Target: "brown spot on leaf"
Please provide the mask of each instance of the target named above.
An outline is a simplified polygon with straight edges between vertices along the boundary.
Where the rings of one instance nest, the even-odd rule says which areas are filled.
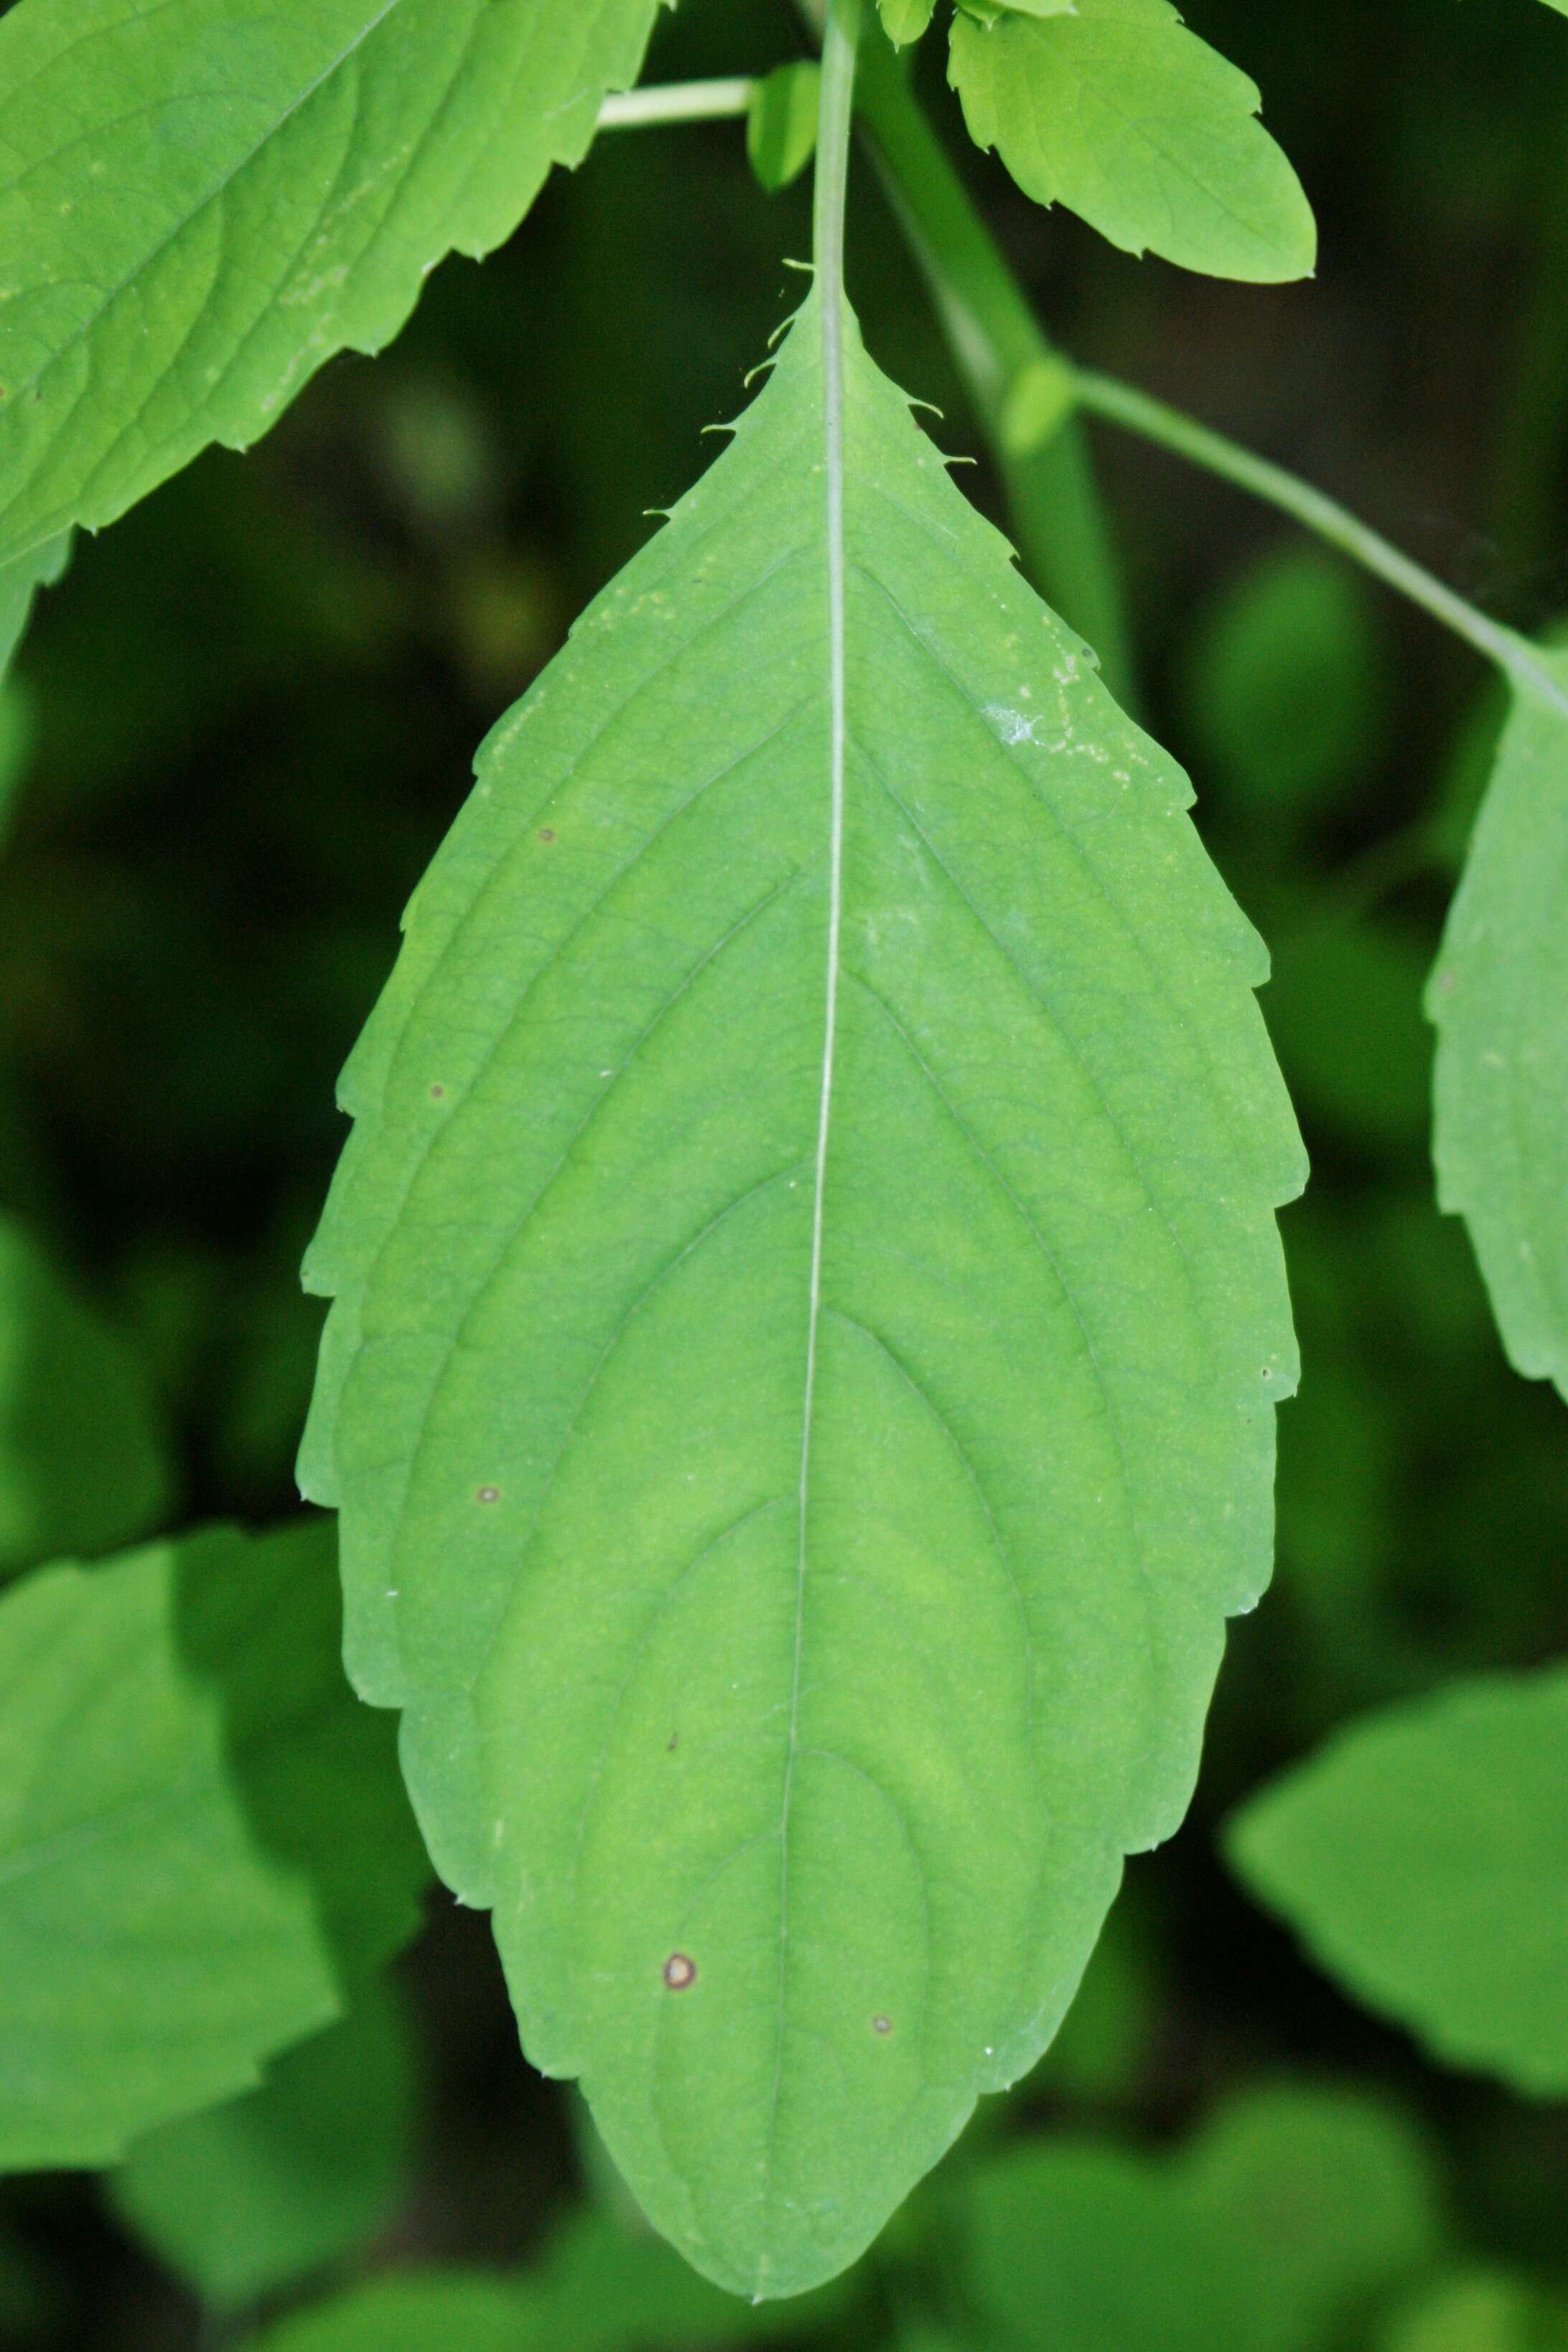
[[[552,843],[556,836],[552,828],[540,828],[538,838],[545,844]]]
[[[477,1489],[476,1499],[481,1504],[494,1504],[500,1500],[500,1488],[492,1485],[485,1485]]]
[[[665,1985],[672,1990],[684,1990],[694,1982],[697,1972],[695,1963],[685,1953],[674,1952],[665,1962],[662,1973]]]
[[[886,2014],[879,2013],[873,2016],[872,2022],[873,2031],[880,2035],[885,2035],[891,2032],[891,2021]]]

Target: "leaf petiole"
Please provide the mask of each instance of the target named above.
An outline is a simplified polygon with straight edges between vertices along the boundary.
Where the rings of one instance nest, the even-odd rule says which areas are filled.
[[[596,126],[602,131],[679,124],[746,116],[759,84],[757,78],[743,76],[648,86],[610,95],[602,102]]]
[[[1079,406],[1154,443],[1273,506],[1421,607],[1503,670],[1515,683],[1567,717],[1568,698],[1527,639],[1483,613],[1335,500],[1299,477],[1146,393],[1094,371],[1077,370],[1074,378]]]

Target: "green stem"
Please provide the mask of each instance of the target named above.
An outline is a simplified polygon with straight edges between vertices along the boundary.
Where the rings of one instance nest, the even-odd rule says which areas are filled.
[[[1075,371],[1075,387],[1080,406],[1177,454],[1279,509],[1417,604],[1507,673],[1517,683],[1568,717],[1568,698],[1528,640],[1488,616],[1331,498],[1293,475],[1151,395],[1100,373]]]
[[[829,0],[824,34],[814,198],[814,250],[816,278],[825,310],[844,300],[844,251],[850,135],[854,116],[860,27],[860,0]]]
[[[596,121],[599,130],[678,124],[744,116],[749,110],[758,82],[751,76],[649,86],[610,96],[604,100]]]

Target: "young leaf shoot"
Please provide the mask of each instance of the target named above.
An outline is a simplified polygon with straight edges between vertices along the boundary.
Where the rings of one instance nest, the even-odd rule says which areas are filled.
[[[1289,280],[1311,274],[1317,238],[1310,207],[1288,161],[1257,119],[1260,93],[1247,77],[1184,27],[1170,0],[1077,0],[1071,13],[1004,14],[993,26],[954,15],[950,68],[971,133],[980,147],[996,149],[1021,188],[1043,205],[1063,203],[1125,251],[1154,253],[1191,269],[1248,281]]]

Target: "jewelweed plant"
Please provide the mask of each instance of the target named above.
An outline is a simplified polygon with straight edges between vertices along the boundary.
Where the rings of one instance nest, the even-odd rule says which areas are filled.
[[[1322,541],[1484,656],[1508,704],[1430,982],[1437,1199],[1464,1220],[1511,1365],[1568,1396],[1568,655],[1492,617],[1306,481],[1056,345],[1026,295],[976,185],[1071,213],[1123,254],[1258,287],[1312,278],[1314,212],[1247,74],[1159,0],[802,0],[784,63],[752,71],[711,5],[712,79],[640,79],[659,0],[18,0],[0,19],[0,646],[72,553],[205,450],[254,445],[334,355],[385,346],[439,262],[508,241],[556,166],[670,125],[731,123],[769,191],[812,172],[811,249],[720,451],[494,723],[340,1086],[352,1127],[303,1273],[329,1307],[298,1475],[310,1514],[263,1536],[180,1519],[156,1370],[76,1295],[18,1197],[0,1231],[0,1555],[18,1577],[0,1603],[0,2154],[13,2173],[107,2169],[110,2211],[234,2328],[367,2244],[401,2181],[412,2066],[381,1981],[430,1877],[490,1919],[526,2059],[579,2087],[598,2193],[520,2274],[429,2266],[307,2298],[265,2338],[276,2347],[720,2345],[766,2333],[936,2347],[1524,2347],[1568,2326],[1542,2284],[1453,2255],[1420,2133],[1367,2093],[1283,2081],[1236,2088],[1176,2151],[998,2133],[984,2103],[1031,2076],[1070,2013],[1131,1856],[1164,1844],[1188,1812],[1228,1620],[1258,1607],[1274,1565],[1275,1421],[1300,1372],[1278,1219],[1309,1167],[1258,1000],[1270,956],[1198,837],[1186,775],[1139,725],[1148,686],[1086,429],[1102,419],[1279,510],[1310,536],[1212,635],[1198,694],[1215,771],[1274,776],[1273,827],[1358,752],[1332,714],[1365,646],[1347,576],[1303,548]],[[1242,1803],[1221,1838],[1234,1873],[1354,2001],[1531,2101],[1568,2094],[1568,1680],[1544,1658],[1504,1654],[1461,1675],[1375,1674],[1332,1738]],[[900,233],[924,279],[1001,498],[1005,537],[953,474],[950,430],[857,320],[855,274],[896,268]],[[1340,939],[1298,997],[1321,1032],[1379,1021],[1387,975]],[[1333,1470],[1312,1610],[1355,1561]],[[934,121],[942,49],[958,124],[993,163],[962,171]],[[981,2107],[976,2153],[905,2205]],[[1114,1924],[1085,1992],[1134,1959]],[[1373,1134],[1396,1081],[1367,1059]]]

